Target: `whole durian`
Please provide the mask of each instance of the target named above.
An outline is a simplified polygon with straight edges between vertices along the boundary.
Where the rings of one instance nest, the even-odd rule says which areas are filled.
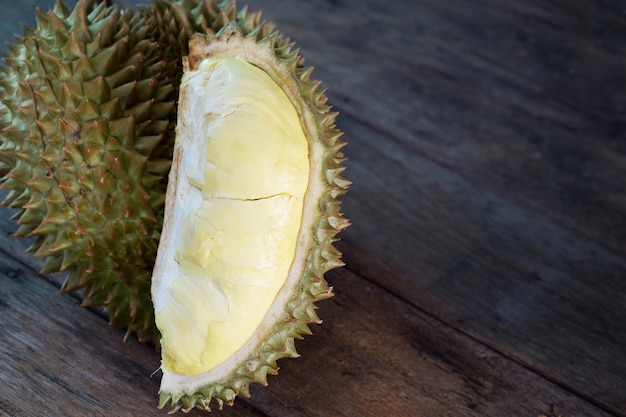
[[[313,303],[333,295],[322,275],[341,264],[340,253],[332,246],[338,233],[350,223],[340,214],[338,198],[350,183],[341,177],[344,144],[319,82],[310,81],[311,73],[291,44],[255,14],[239,11],[233,3],[195,0],[163,1],[131,11],[80,0],[71,13],[59,2],[50,14],[37,13],[37,30],[29,31],[12,46],[0,76],[0,187],[11,191],[3,204],[19,210],[17,237],[36,237],[31,249],[46,260],[44,272],[69,270],[63,290],[85,289],[84,305],[104,305],[114,326],[125,326],[142,340],[160,340],[163,372],[159,408],[170,403],[172,412],[232,403],[238,394],[248,395],[249,383],[266,383],[267,374],[277,373],[277,359],[297,356],[293,340],[310,333],[309,324],[320,322]]]
[[[70,292],[84,287],[83,306],[105,305],[113,326],[126,327],[143,341],[157,338],[150,295],[150,276],[158,244],[165,195],[164,180],[171,164],[172,134],[171,117],[175,106],[171,98],[174,87],[165,72],[167,65],[160,59],[158,44],[148,36],[150,28],[138,14],[86,0],[80,0],[71,12],[60,2],[47,14],[37,11],[37,30],[29,30],[11,46],[0,74],[0,173],[3,177],[1,187],[10,191],[2,205],[20,210],[15,217],[19,225],[15,237],[34,237],[35,241],[29,249],[37,256],[47,258],[42,272],[69,271],[62,290]]]

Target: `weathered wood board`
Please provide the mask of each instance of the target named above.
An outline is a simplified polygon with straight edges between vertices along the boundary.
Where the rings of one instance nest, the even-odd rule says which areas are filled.
[[[338,297],[321,305],[320,314],[328,322],[313,328],[315,336],[298,343],[301,359],[283,361],[279,377],[271,377],[269,387],[254,386],[251,399],[238,401],[235,407],[226,409],[225,414],[236,416],[418,416],[551,415],[575,415],[583,417],[604,417],[609,415],[503,356],[411,306],[402,300],[347,270],[330,274]],[[130,340],[124,344],[122,331],[111,329],[102,318],[79,306],[74,298],[57,292],[57,288],[19,262],[7,260],[0,262],[0,326],[2,330],[0,380],[0,416],[109,416],[166,415],[156,410],[159,358],[153,347]]]
[[[563,1],[425,0],[396,2],[343,0],[280,1],[250,0],[248,4],[297,42],[308,64],[316,66],[314,77],[323,80],[346,135],[347,177],[354,182],[342,208],[354,225],[343,234],[339,245],[348,267],[328,274],[338,296],[319,305],[324,324],[313,328],[315,335],[298,344],[302,359],[282,361],[280,377],[270,377],[270,387],[253,387],[253,397],[223,411],[224,415],[277,416],[613,416],[626,417],[626,30],[626,14],[620,1]],[[158,387],[158,354],[149,346],[122,340],[124,330],[110,329],[101,312],[79,308],[79,296],[57,293],[62,277],[37,275],[41,262],[23,251],[29,243],[9,238],[15,227],[3,208],[0,219],[0,416],[165,415],[155,409]],[[9,40],[21,21],[32,26],[35,4],[46,10],[53,1],[4,3],[0,39]]]

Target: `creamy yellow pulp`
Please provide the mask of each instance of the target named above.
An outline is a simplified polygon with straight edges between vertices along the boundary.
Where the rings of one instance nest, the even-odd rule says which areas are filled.
[[[286,279],[295,254],[309,172],[308,144],[294,106],[282,90],[263,70],[238,58],[223,58],[204,60],[197,70],[187,72],[183,75],[176,140],[181,142],[179,163],[173,166],[179,176],[175,196],[168,191],[168,198],[176,198],[173,211],[170,244],[164,261],[162,285],[154,295],[156,322],[162,336],[162,369],[178,374],[193,375],[208,371],[228,359],[248,341],[260,324]]]

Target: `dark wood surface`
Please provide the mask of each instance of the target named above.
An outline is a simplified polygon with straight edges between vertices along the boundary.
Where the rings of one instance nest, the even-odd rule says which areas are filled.
[[[437,0],[388,1],[378,0],[247,1],[299,45],[316,78],[322,79],[331,103],[341,114],[337,123],[346,133],[347,176],[353,183],[342,208],[353,224],[339,242],[347,267],[327,274],[337,296],[319,304],[324,325],[313,327],[314,335],[297,344],[302,358],[282,361],[280,375],[269,379],[269,387],[252,387],[252,396],[218,413],[227,416],[467,416],[590,417],[626,416],[626,9],[621,1]],[[0,416],[146,416],[167,414],[155,409],[160,374],[151,375],[160,363],[157,352],[131,338],[124,344],[122,330],[111,329],[96,310],[82,309],[76,296],[57,293],[59,277],[38,275],[39,261],[23,251],[28,242],[11,240],[10,212],[2,210],[0,249]],[[32,25],[35,3],[46,9],[48,2],[4,2],[0,37],[8,41],[22,23]]]

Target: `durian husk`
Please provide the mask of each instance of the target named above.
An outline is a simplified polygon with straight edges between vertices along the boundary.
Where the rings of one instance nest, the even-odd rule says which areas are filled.
[[[319,82],[309,80],[312,69],[303,67],[302,59],[291,43],[285,40],[269,25],[263,24],[251,30],[231,22],[215,34],[195,34],[190,39],[190,54],[184,61],[187,70],[196,68],[204,58],[239,57],[265,71],[284,91],[296,109],[309,144],[310,178],[304,200],[304,209],[296,254],[286,281],[264,319],[251,339],[226,362],[200,375],[188,376],[172,374],[164,370],[160,393],[159,408],[170,404],[172,413],[181,410],[187,412],[194,408],[209,410],[213,399],[221,409],[224,404],[232,405],[237,395],[249,396],[250,383],[267,384],[267,375],[278,373],[277,359],[297,356],[294,340],[311,333],[309,324],[321,322],[316,313],[315,302],[330,297],[333,291],[324,279],[324,272],[343,265],[339,253],[333,246],[339,232],[350,224],[340,213],[338,197],[346,191],[350,183],[341,176],[344,158],[340,150],[345,144],[340,138],[342,134],[335,126],[336,113],[331,112]]]
[[[166,64],[160,57],[157,43],[151,39],[144,18],[136,13],[88,0],[80,0],[71,12],[60,2],[48,13],[36,11],[37,30],[25,29],[25,35],[10,45],[0,76],[0,160],[1,188],[10,191],[2,204],[19,210],[14,217],[20,226],[14,236],[35,238],[29,250],[45,260],[41,273],[68,271],[62,291],[84,290],[83,306],[105,306],[113,326],[126,328],[144,341],[158,338],[149,293],[151,268],[156,254],[165,196],[165,178],[170,166],[173,137],[171,118],[175,106],[170,97],[175,90],[166,73]]]

